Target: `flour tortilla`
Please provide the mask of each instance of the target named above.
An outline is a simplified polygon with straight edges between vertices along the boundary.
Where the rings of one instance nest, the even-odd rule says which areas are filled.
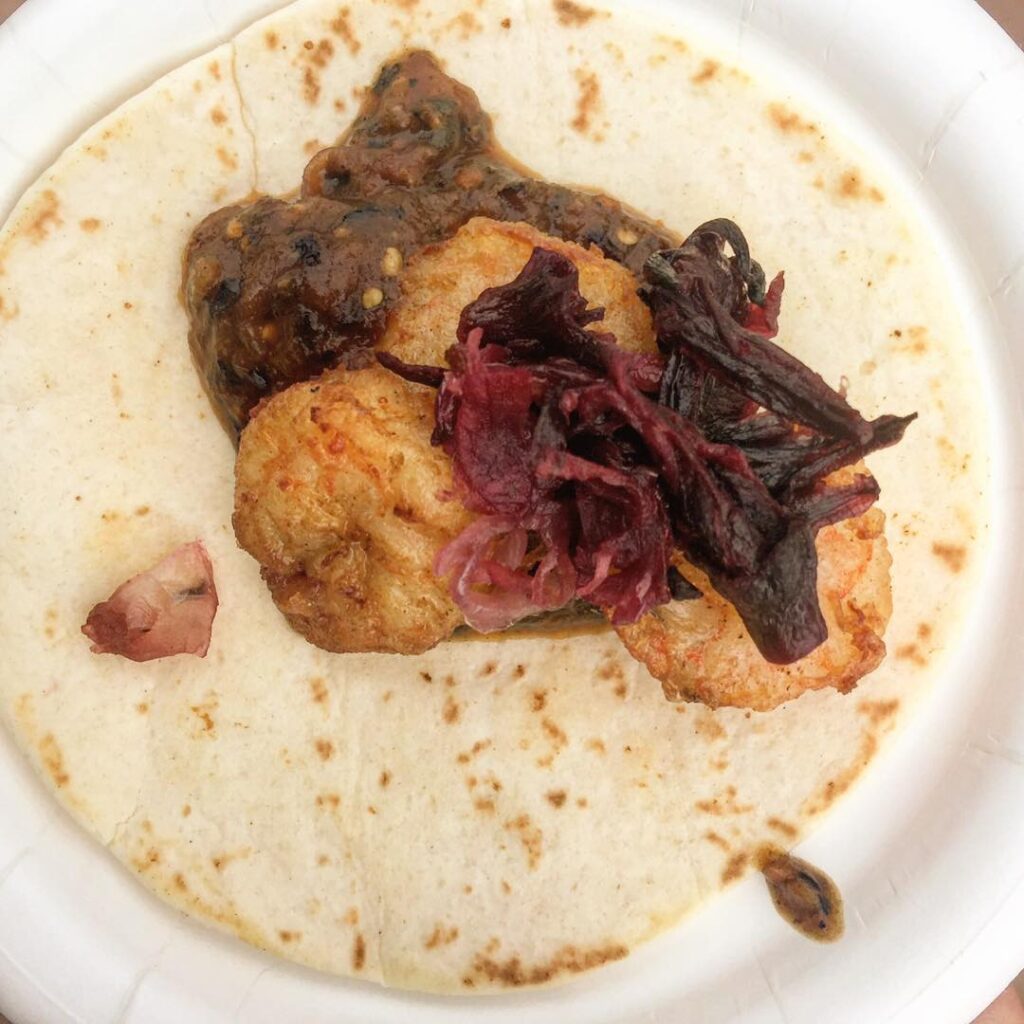
[[[0,699],[3,721],[65,807],[160,898],[255,945],[323,970],[409,988],[466,993],[561,980],[625,954],[743,874],[758,843],[794,844],[836,802],[923,695],[950,645],[982,560],[987,511],[986,423],[962,325],[927,237],[896,188],[865,166],[833,130],[712,53],[639,20],[542,2],[406,0],[339,7],[314,0],[288,7],[157,83],[82,136],[24,196],[0,234],[0,416],[2,420],[0,627],[5,653]],[[864,413],[920,411],[902,446],[872,458],[888,516],[895,606],[887,662],[850,697],[814,692],[768,715],[673,704],[611,634],[448,644],[421,658],[326,655],[291,633],[230,529],[233,453],[191,366],[178,292],[181,251],[194,225],[213,208],[249,193],[291,190],[311,152],[343,131],[379,62],[409,44],[432,48],[494,115],[501,143],[546,177],[602,188],[682,231],[716,215],[736,219],[769,272],[788,270],[783,339],[832,383],[847,375],[851,399]],[[207,660],[181,657],[143,665],[91,654],[79,630],[91,605],[174,546],[197,537],[209,546],[222,602]]]

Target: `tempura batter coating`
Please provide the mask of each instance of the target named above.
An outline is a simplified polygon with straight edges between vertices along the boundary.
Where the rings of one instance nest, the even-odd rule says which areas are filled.
[[[435,553],[472,520],[459,500],[449,500],[453,486],[450,459],[428,442],[433,423],[433,393],[410,385],[379,366],[358,371],[333,370],[317,380],[295,385],[273,398],[254,416],[242,435],[236,468],[235,529],[239,544],[260,562],[271,593],[292,626],[318,647],[340,652],[377,651],[410,654],[427,651],[463,621],[444,582],[433,575]]]

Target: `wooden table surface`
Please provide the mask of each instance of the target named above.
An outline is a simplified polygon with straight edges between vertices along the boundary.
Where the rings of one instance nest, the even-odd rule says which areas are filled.
[[[978,0],[995,19],[999,21],[1018,44],[1024,47],[1024,0]],[[0,24],[15,10],[26,0],[0,0]],[[6,1018],[0,1015],[0,1024],[11,1024]]]

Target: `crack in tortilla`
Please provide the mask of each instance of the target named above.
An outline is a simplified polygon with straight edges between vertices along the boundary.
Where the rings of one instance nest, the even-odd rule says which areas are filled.
[[[137,789],[132,810],[128,815],[115,823],[109,838],[101,837],[107,849],[113,851],[116,844],[122,839],[122,835],[139,812],[142,802],[143,795],[153,768],[154,720],[158,697],[161,692],[161,687],[155,685],[146,696],[149,707],[146,716],[147,739],[145,744],[146,756],[146,769],[139,776]]]
[[[254,192],[259,190],[260,171],[259,166],[259,152],[255,124],[250,107],[245,99],[237,69],[237,48],[234,39],[229,42],[230,50],[230,66],[231,78],[238,100],[241,123],[250,141],[252,162],[252,188]]]

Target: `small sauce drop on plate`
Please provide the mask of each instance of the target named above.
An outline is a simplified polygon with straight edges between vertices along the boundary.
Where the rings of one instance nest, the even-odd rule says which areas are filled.
[[[773,847],[765,847],[758,855],[758,866],[763,875],[776,910],[792,927],[808,938],[822,942],[835,942],[843,936],[844,920],[842,897],[835,883],[824,872],[808,863]]]

